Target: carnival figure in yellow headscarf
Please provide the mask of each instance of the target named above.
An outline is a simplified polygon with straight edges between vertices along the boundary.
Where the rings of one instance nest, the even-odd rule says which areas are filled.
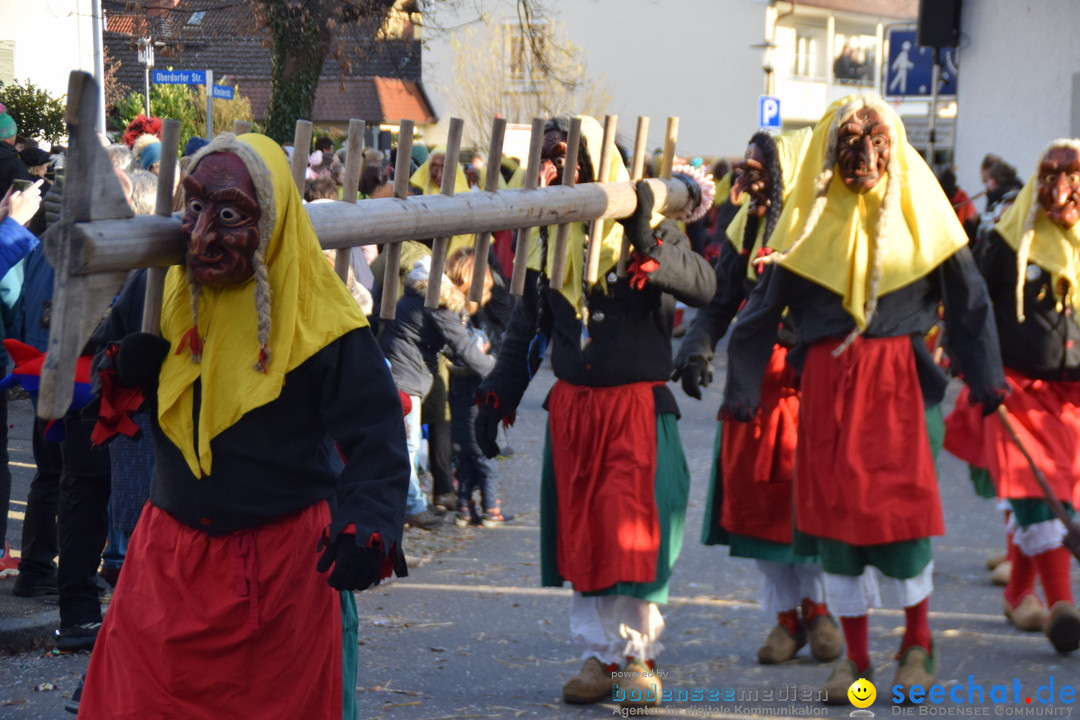
[[[793,481],[799,399],[796,373],[785,363],[790,341],[776,343],[763,380],[762,405],[752,423],[722,422],[717,430],[717,445],[702,536],[705,545],[729,544],[732,556],[754,558],[762,576],[762,607],[778,620],[757,653],[762,665],[789,661],[808,641],[812,655],[820,661],[834,661],[843,650],[843,639],[838,624],[828,611],[821,568],[814,553],[804,553],[793,544]],[[756,283],[762,268],[763,246],[771,239],[796,176],[811,134],[808,128],[774,136],[760,131],[751,138],[744,159],[736,164],[730,200],[740,208],[725,230],[728,239],[716,264],[717,292],[712,301],[696,315],[676,355],[674,379],[681,379],[685,393],[701,400],[701,386],[710,383],[712,353]]]
[[[1035,457],[1057,502],[1070,516],[1080,500],[1080,396],[1080,292],[1080,139],[1063,139],[1052,142],[1040,156],[1035,171],[991,233],[982,242],[980,265],[990,291],[1009,391],[1003,403],[1013,427],[1027,451]],[[1004,614],[1018,629],[1044,632],[1057,652],[1064,653],[1080,650],[1080,612],[1076,607],[1070,579],[1072,557],[1064,539],[1066,527],[1050,506],[1025,457],[999,417],[980,417],[970,409],[966,392],[962,392],[946,422],[945,448],[971,465],[989,472],[998,496],[1009,502],[1008,558],[1012,568],[1003,595]],[[1036,595],[1036,577],[1041,581],[1046,604]]]
[[[878,600],[872,565],[898,586],[907,619],[895,684],[903,690],[934,682],[937,658],[928,622],[928,598],[933,587],[930,537],[945,532],[929,431],[941,423],[938,408],[947,381],[921,339],[936,321],[939,303],[944,302],[947,328],[946,349],[977,400],[988,411],[1000,404],[1003,378],[989,301],[956,216],[925,162],[907,142],[902,123],[889,106],[873,94],[836,101],[815,126],[795,183],[768,244],[775,247],[731,337],[723,417],[751,421],[760,403],[762,382],[786,310],[798,343],[787,359],[801,374],[795,488],[796,529],[818,540],[830,610],[841,619],[848,652],[825,684],[829,703],[847,703],[846,690],[853,681],[870,673],[867,612]]]
[[[498,422],[510,421],[540,357],[539,346],[550,341],[556,383],[548,398],[549,424],[542,485],[542,582],[549,586],[574,585],[570,622],[587,658],[580,672],[563,685],[563,699],[569,703],[591,703],[612,699],[613,672],[621,667],[628,672],[617,680],[632,704],[655,704],[661,682],[652,670],[664,624],[657,605],[666,601],[670,572],[679,551],[689,481],[675,425],[675,402],[665,383],[671,372],[671,332],[676,298],[694,307],[706,303],[715,288],[714,273],[672,221],[654,222],[649,186],[639,183],[637,211],[621,225],[611,220],[571,224],[561,289],[550,288],[555,265],[555,228],[542,228],[533,235],[525,293],[516,306],[494,371],[481,384],[476,439],[489,456],[495,454]],[[565,166],[570,117],[547,122],[542,150],[541,184],[557,184],[565,170],[576,174],[576,183],[627,180],[626,170],[615,151],[607,168],[597,167],[603,134],[593,118],[582,117],[582,143],[576,168]],[[583,270],[586,241],[601,242],[598,283],[586,283]],[[627,277],[619,277],[616,270],[624,229],[634,249]]]
[[[420,190],[421,195],[429,195],[440,194],[445,169],[446,153],[446,146],[438,145],[430,152],[424,162],[410,177],[410,184]],[[454,170],[454,195],[470,192],[471,190],[463,168],[460,163],[456,163]],[[462,247],[471,247],[474,243],[475,235],[457,235],[451,237],[447,250],[447,257]]]
[[[219,136],[194,157],[184,185],[187,200],[181,225],[188,238],[186,267],[172,267],[166,279],[161,320],[163,337],[135,333],[108,351],[117,385],[139,385],[149,392],[157,462],[149,501],[130,540],[128,561],[98,638],[79,709],[94,718],[151,717],[168,707],[188,718],[271,714],[338,719],[342,712],[342,609],[337,591],[363,590],[404,567],[400,544],[409,469],[399,397],[375,340],[356,304],[324,258],[279,146],[265,136]],[[117,300],[119,309],[142,300],[129,294]]]

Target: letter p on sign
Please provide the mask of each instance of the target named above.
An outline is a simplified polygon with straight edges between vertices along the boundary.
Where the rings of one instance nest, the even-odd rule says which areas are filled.
[[[759,128],[781,128],[780,99],[772,96],[760,96],[759,101]]]

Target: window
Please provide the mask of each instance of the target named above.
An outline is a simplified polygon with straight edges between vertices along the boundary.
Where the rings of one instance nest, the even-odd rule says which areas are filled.
[[[512,90],[523,92],[535,91],[537,82],[542,74],[536,53],[537,50],[544,52],[548,28],[533,26],[532,37],[521,24],[509,23],[505,26],[507,37],[507,83]]]
[[[799,32],[796,36],[796,40],[793,75],[804,77],[814,77],[820,75],[818,67],[819,42],[816,37]]]
[[[0,40],[0,83],[6,84],[14,82],[14,64],[15,42],[12,40]]]
[[[195,26],[200,24],[202,20],[206,13],[205,11],[197,11],[192,13],[187,22],[188,25]]]

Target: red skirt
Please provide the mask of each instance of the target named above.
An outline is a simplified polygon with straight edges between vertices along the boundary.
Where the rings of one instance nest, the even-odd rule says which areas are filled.
[[[661,533],[654,488],[657,463],[655,401],[652,393],[655,383],[645,382],[613,387],[585,387],[557,381],[548,399],[550,441],[558,510],[556,555],[559,574],[581,593],[608,588],[620,582],[654,582]]]
[[[787,349],[776,345],[763,378],[761,402],[762,408],[751,423],[727,422],[722,424],[721,455],[723,487],[723,507],[721,523],[728,532],[790,545],[793,535],[792,496],[799,407],[796,372],[786,363]]]
[[[253,530],[213,538],[181,523],[161,509],[147,504],[132,536],[122,575],[92,653],[80,705],[80,716],[96,720],[168,718],[198,720],[314,718],[340,720],[342,711],[342,662],[340,596],[316,570],[318,541],[331,519],[325,501],[272,524]]]
[[[1035,380],[1007,367],[1006,374],[1009,390],[1004,402],[1014,429],[1042,471],[1058,499],[1073,502],[1079,499],[1080,457],[1080,382]],[[1001,498],[1015,499],[1044,497],[1025,457],[1012,440],[1000,419],[994,416],[982,417],[982,405],[971,406],[969,389],[965,386],[958,396],[955,408],[946,419],[945,449],[971,465],[988,469]]]
[[[802,375],[799,433],[796,455],[796,512],[799,531],[856,545],[872,545],[944,534],[944,523],[934,463],[925,421],[923,400],[909,336],[874,339],[858,338],[838,357],[831,356],[837,342],[820,342],[809,348]]]

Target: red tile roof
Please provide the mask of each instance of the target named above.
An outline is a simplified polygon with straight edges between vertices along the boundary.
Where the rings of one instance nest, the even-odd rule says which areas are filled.
[[[385,121],[390,122],[398,122],[403,119],[410,119],[417,123],[433,122],[437,119],[419,83],[395,78],[375,77],[374,82],[375,88]]]
[[[105,31],[120,33],[133,36],[141,36],[146,34],[146,23],[145,19],[142,15],[105,13]]]
[[[313,114],[317,122],[346,122],[351,119],[359,119],[369,123],[386,122],[395,123],[403,119],[411,119],[418,123],[434,122],[437,118],[422,88],[419,83],[392,78],[376,77],[370,78],[320,79]],[[264,118],[269,99],[270,87],[268,78],[233,76],[233,80],[241,93],[250,100],[253,116],[257,119]]]

